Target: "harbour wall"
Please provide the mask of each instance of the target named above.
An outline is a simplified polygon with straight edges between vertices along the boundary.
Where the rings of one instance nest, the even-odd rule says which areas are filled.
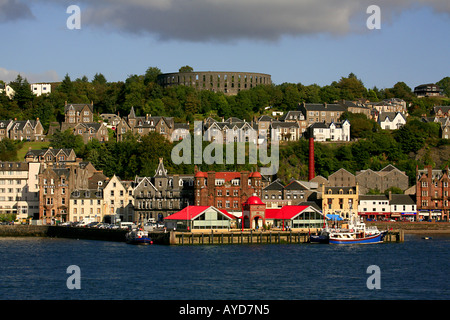
[[[0,237],[45,237],[60,238],[81,239],[92,240],[111,241],[124,242],[127,230],[107,229],[88,228],[78,227],[50,226],[17,225],[0,225]],[[148,233],[155,244],[170,244],[170,234],[161,232]]]
[[[368,221],[364,223],[368,226],[376,226],[380,230],[390,230],[391,228],[395,230],[402,230],[406,234],[450,234],[450,222],[399,222],[377,221]]]

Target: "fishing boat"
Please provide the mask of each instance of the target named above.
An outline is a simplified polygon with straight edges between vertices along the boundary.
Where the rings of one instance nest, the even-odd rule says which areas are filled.
[[[382,242],[387,232],[388,231],[379,231],[377,227],[366,227],[365,223],[361,221],[357,221],[359,222],[349,224],[348,228],[342,229],[330,229],[329,240],[329,244],[363,244],[378,243]]]
[[[149,236],[147,231],[140,229],[136,230],[133,230],[127,233],[126,236],[126,242],[129,244],[140,244],[144,245],[153,244],[153,242]]]

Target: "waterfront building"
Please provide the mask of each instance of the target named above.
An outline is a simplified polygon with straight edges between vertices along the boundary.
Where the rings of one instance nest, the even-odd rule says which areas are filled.
[[[450,196],[449,198],[450,186],[449,170],[448,165],[444,170],[434,169],[428,164],[425,168],[420,170],[416,166],[416,175],[417,179],[416,184],[416,194],[417,216],[417,220],[424,220],[429,221],[433,220],[444,221],[449,221],[449,214],[450,208],[449,204]]]
[[[229,213],[224,209],[219,209],[212,206],[188,206],[179,211],[163,219],[166,227],[171,230],[184,231],[204,231],[214,229],[228,229],[236,228],[237,224],[237,218],[233,215]]]
[[[76,190],[71,193],[70,198],[69,208],[70,208],[67,221],[75,222],[80,221],[102,222],[104,220],[103,217],[104,212],[103,205],[103,191],[100,189],[89,189],[85,190]]]
[[[294,230],[297,229],[318,228],[322,228],[325,220],[322,212],[315,207],[315,205],[307,205],[288,205],[281,208],[268,208],[265,215],[266,221],[271,227],[281,228],[283,230],[290,229]]]
[[[153,177],[136,177],[134,184],[134,211],[135,215],[133,221],[147,221],[150,219],[157,221],[163,221],[164,218],[169,216],[194,203],[194,175],[190,174],[168,174],[164,166],[163,159],[160,157],[158,166]]]
[[[124,181],[115,175],[111,179],[106,181],[103,190],[103,221],[110,223],[114,223],[119,221],[134,222],[134,210],[133,181]]]
[[[262,193],[263,194],[262,199],[268,208],[279,208],[288,205],[296,205],[301,202],[307,201],[311,196],[319,191],[318,186],[320,185],[316,182],[312,181],[301,181],[293,179],[285,186],[279,179],[275,180],[275,181],[263,188]]]
[[[254,195],[247,199],[247,201],[242,204],[242,208],[241,223],[242,230],[245,229],[256,229],[263,228],[266,224],[266,204],[262,202],[260,198]]]
[[[39,211],[39,195],[38,176],[41,165],[40,163],[14,162],[0,162],[0,214],[14,214],[19,222],[27,222],[28,219],[38,215]]]
[[[333,173],[328,176],[328,186],[334,187],[355,186],[356,184],[356,178],[354,174],[343,168],[340,168],[340,169]]]
[[[370,169],[360,171],[356,172],[356,182],[359,186],[359,190],[360,194],[365,194],[371,190],[376,190],[383,194],[387,189],[394,187],[401,189],[403,191],[409,188],[409,178],[404,171],[401,171],[394,166],[390,164],[378,171],[374,171]]]
[[[388,197],[384,195],[360,195],[359,198],[358,210],[358,214],[365,219],[376,220],[381,220],[389,218],[391,215],[391,211],[390,202]]]
[[[212,171],[206,172],[199,171],[196,166],[194,178],[194,204],[202,206],[213,206],[219,209],[225,208],[227,211],[240,213],[241,206],[248,198],[254,194],[260,197],[262,196],[262,175],[258,172],[251,172],[247,171],[237,172],[216,172]]]
[[[68,221],[70,198],[72,191],[77,190],[84,190],[88,189],[88,182],[90,177],[97,171],[93,165],[89,162],[85,162],[78,159],[74,162],[48,162],[46,166],[42,166],[38,176],[39,182],[39,214],[33,217],[35,220],[39,220],[43,224],[53,224],[59,221],[60,222]]]
[[[331,214],[335,214],[339,215],[342,219],[346,220],[350,220],[357,217],[358,213],[358,197],[359,187],[357,183],[356,186],[338,187],[322,186],[322,210],[325,215]]]
[[[393,194],[389,193],[389,201],[391,214],[391,218],[409,221],[414,221],[416,217],[417,212],[417,208],[416,204],[415,195],[399,194]]]

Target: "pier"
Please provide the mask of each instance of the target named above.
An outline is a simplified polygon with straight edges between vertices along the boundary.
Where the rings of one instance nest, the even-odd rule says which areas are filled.
[[[170,245],[206,245],[259,244],[297,244],[308,243],[310,233],[307,231],[251,231],[213,231],[209,232],[171,232],[170,241]],[[384,238],[384,242],[404,242],[404,232],[401,230],[390,230]]]

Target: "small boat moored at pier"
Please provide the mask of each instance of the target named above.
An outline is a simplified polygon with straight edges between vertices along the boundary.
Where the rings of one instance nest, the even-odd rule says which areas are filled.
[[[133,230],[127,233],[126,236],[126,242],[129,244],[142,244],[144,245],[153,244],[153,243],[152,239],[148,236],[148,232],[140,229],[138,230]]]

